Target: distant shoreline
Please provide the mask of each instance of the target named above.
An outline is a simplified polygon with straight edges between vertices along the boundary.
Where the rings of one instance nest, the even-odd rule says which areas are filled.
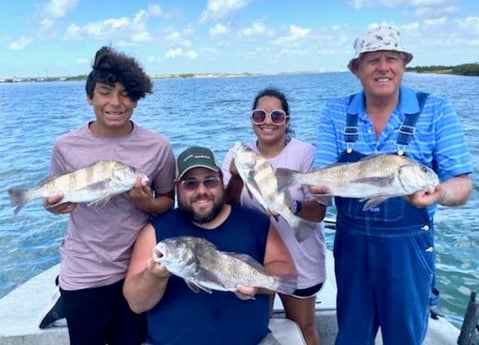
[[[469,76],[479,76],[479,63],[469,63],[453,66],[436,65],[428,66],[423,66],[407,67],[406,72],[446,74]],[[165,74],[159,74],[149,75],[153,79],[163,79],[186,78],[209,78],[232,77],[245,77],[269,75],[270,74],[258,73],[250,73],[246,72],[240,73],[219,73],[215,72],[209,73],[187,73]],[[29,77],[19,78],[15,77],[9,78],[0,78],[0,83],[34,82],[70,81],[79,81],[86,80],[87,75],[78,75],[80,76],[56,77]],[[281,73],[273,74],[276,75],[300,74],[319,73],[324,73],[326,72],[310,71],[304,71],[302,72]]]

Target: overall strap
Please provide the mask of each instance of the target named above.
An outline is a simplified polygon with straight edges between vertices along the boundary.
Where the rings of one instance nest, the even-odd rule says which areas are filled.
[[[346,145],[346,149],[348,153],[352,152],[352,148],[355,142],[357,141],[358,137],[358,125],[357,127],[358,119],[358,114],[353,114],[347,113],[346,120],[346,125],[344,131],[344,140]],[[350,95],[348,102],[348,107],[354,97],[354,95]]]
[[[397,140],[396,145],[397,143],[397,151],[399,155],[403,155],[407,147],[411,141],[414,136],[415,132],[415,126],[418,119],[423,109],[426,100],[429,94],[422,92],[417,92],[416,95],[419,106],[419,112],[412,114],[408,114],[405,118],[399,129]]]

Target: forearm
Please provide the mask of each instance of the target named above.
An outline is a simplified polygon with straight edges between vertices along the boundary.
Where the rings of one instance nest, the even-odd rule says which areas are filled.
[[[447,206],[457,206],[465,204],[469,198],[472,192],[472,183],[469,175],[461,175],[450,179],[440,184],[440,193],[437,202],[442,205]]]
[[[303,200],[305,201],[300,201],[301,203],[301,209],[299,213],[297,215],[304,219],[315,222],[319,222],[323,220],[326,212],[326,207],[318,203],[317,201],[313,200]]]
[[[165,195],[161,195],[153,199],[151,203],[149,212],[152,213],[157,214],[161,214],[167,211],[173,207],[174,205],[174,198],[173,193],[170,197],[170,195],[166,196]]]
[[[141,313],[151,309],[160,301],[163,296],[169,279],[168,276],[163,277],[159,277],[146,268],[145,270],[133,276],[126,279],[123,288],[124,295],[132,311],[136,313]]]
[[[226,185],[226,190],[225,194],[226,198],[226,202],[238,203],[239,205],[241,198],[241,193],[244,185],[242,180],[240,176],[236,174],[232,174],[227,186]]]
[[[155,214],[161,214],[171,209],[174,205],[174,192],[170,192],[172,193],[167,193],[158,195],[154,198],[150,197],[134,201],[136,207],[141,210],[148,213]]]

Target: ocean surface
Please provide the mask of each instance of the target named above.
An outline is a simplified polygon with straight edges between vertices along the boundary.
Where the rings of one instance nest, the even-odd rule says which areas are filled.
[[[48,175],[51,148],[57,136],[82,125],[94,118],[92,110],[87,104],[84,89],[84,82],[52,82],[48,83],[26,83],[0,84],[0,276],[0,297],[35,275],[59,262],[58,247],[65,232],[67,216],[54,216],[44,210],[39,199],[31,202],[15,217],[9,203],[7,189],[11,187],[33,187]],[[250,141],[254,136],[248,116],[257,91],[269,86],[279,87],[289,98],[291,113],[291,123],[297,138],[314,144],[317,136],[317,119],[319,111],[327,99],[358,91],[361,87],[358,81],[351,73],[308,74],[225,78],[164,79],[154,81],[154,93],[140,101],[132,118],[138,125],[166,135],[172,143],[176,154],[192,144],[210,146],[220,161],[235,141]],[[475,167],[473,196],[465,206],[454,208],[439,207],[436,217],[437,285],[441,293],[440,309],[453,324],[460,328],[471,290],[479,292],[479,228],[477,219],[479,204],[479,175],[479,139],[475,130],[479,116],[478,90],[479,77],[469,77],[405,73],[404,82],[413,87],[447,97],[454,105],[460,117]],[[327,239],[330,249],[334,234],[332,230],[327,230]]]

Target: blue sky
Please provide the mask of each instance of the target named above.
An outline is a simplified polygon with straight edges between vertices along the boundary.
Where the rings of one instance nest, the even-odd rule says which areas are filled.
[[[97,49],[106,44],[137,58],[149,74],[228,72],[278,73],[283,72],[346,70],[346,66],[353,53],[352,45],[355,37],[369,27],[380,24],[390,24],[400,28],[404,45],[415,54],[411,66],[438,65],[454,65],[479,61],[479,2],[475,0],[337,0],[143,0],[125,1],[101,0],[0,0],[0,77],[21,77],[72,76],[89,73],[91,61]]]

